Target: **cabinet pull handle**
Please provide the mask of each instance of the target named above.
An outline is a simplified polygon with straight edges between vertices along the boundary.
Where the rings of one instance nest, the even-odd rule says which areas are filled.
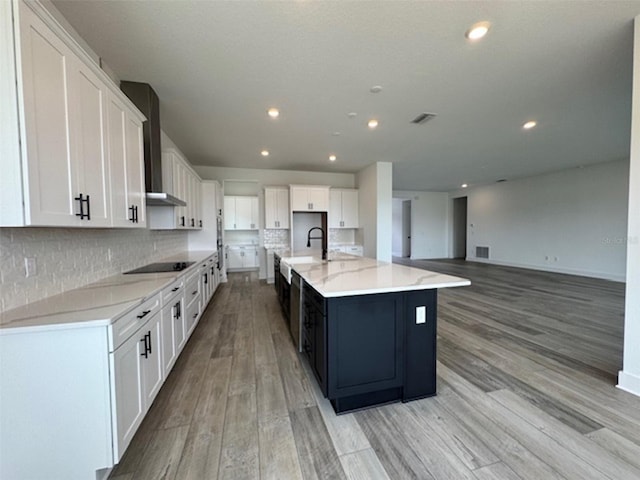
[[[193,218],[191,218],[191,227],[195,227],[195,219]]]
[[[131,211],[131,216],[129,220],[133,223],[136,223],[136,217],[135,213],[136,207],[133,205],[129,207],[130,213]]]
[[[196,318],[198,314],[196,312],[193,316],[193,318]]]
[[[198,290],[194,291],[193,290],[192,295],[195,295],[199,292],[196,291]]]
[[[152,340],[151,333],[150,331],[147,333],[148,337],[148,353],[151,354],[152,354]]]
[[[182,227],[186,226],[185,223],[185,216],[181,216],[181,226],[184,226]]]
[[[203,226],[203,221],[201,220],[199,220],[199,227],[202,228]]]
[[[140,355],[144,357],[144,358],[148,358],[148,354],[147,335],[146,333],[143,338],[139,341],[144,342],[144,350]]]
[[[79,202],[80,212],[75,214],[76,216],[80,217],[81,220],[85,219],[90,220],[90,197],[88,194],[85,199],[84,194],[80,193],[79,196],[73,199]],[[87,208],[87,213],[84,212],[84,207],[85,203]]]
[[[138,207],[136,204],[135,209],[135,223],[139,223],[138,211]]]
[[[181,302],[177,302],[174,306],[175,310],[175,319],[177,320],[181,318]]]
[[[143,311],[142,314],[137,316],[138,319],[142,319],[143,318],[152,311],[150,310],[145,310],[147,311]]]
[[[208,284],[208,274],[206,273],[204,273],[204,283],[205,285]]]
[[[174,292],[178,290],[179,290],[180,287],[176,287],[174,288],[170,291]]]

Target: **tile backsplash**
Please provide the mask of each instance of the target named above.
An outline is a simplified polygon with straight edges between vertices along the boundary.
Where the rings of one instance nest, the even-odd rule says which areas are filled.
[[[270,247],[286,245],[288,246],[290,243],[290,235],[288,229],[266,229],[263,231],[264,237],[264,246],[268,248]]]
[[[53,228],[0,228],[0,312],[24,305],[50,296],[88,284],[106,277],[126,271],[188,249],[186,231],[154,231],[143,229],[75,229]],[[35,260],[35,273],[26,277],[25,258]]]

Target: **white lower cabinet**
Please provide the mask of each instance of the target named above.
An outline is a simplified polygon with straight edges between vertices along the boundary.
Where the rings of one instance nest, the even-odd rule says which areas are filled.
[[[163,381],[160,295],[158,293],[149,306],[149,301],[145,302],[141,308],[115,322],[114,327],[119,323],[125,323],[124,328],[112,328],[114,334],[121,331],[126,332],[135,331],[121,344],[114,343],[115,350],[109,355],[112,374],[112,391],[114,442],[114,457],[117,462],[121,458],[147,411],[161,387]],[[128,330],[128,326],[136,327]]]
[[[227,251],[227,269],[253,269],[259,267],[258,250],[256,246],[228,246]]]
[[[207,302],[200,289],[202,272],[199,264],[144,301],[137,307],[107,324],[99,321],[94,326],[81,323],[42,328],[32,327],[20,331],[0,330],[0,362],[2,372],[11,374],[0,375],[0,479],[49,479],[84,480],[96,478],[96,471],[111,467],[119,462],[184,346],[188,337],[194,330]],[[206,265],[218,266],[207,258]]]

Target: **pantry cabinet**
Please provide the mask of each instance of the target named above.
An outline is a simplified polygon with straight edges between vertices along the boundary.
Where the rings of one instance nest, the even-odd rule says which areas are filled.
[[[330,192],[329,228],[359,228],[359,219],[358,190],[352,189],[331,189]]]
[[[104,227],[121,226],[112,210],[114,199],[122,195],[122,182],[111,184],[109,148],[119,142],[109,137],[108,96],[121,97],[124,109],[141,124],[144,118],[96,64],[38,3],[3,2],[0,18],[3,42],[0,52],[0,64],[4,78],[0,95],[4,109],[0,124],[3,134],[0,150],[0,166],[3,172],[0,191],[0,226],[28,226]]]
[[[314,211],[327,212],[329,209],[329,187],[323,186],[312,186],[290,185],[291,199],[291,211]]]
[[[289,192],[288,188],[281,188],[267,187],[265,190],[265,228],[270,229],[289,229],[289,224],[290,213],[289,206]]]

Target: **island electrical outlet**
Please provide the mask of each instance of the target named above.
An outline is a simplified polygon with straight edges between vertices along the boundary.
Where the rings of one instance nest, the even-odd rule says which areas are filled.
[[[426,323],[426,306],[420,306],[416,307],[416,324],[422,324]]]

